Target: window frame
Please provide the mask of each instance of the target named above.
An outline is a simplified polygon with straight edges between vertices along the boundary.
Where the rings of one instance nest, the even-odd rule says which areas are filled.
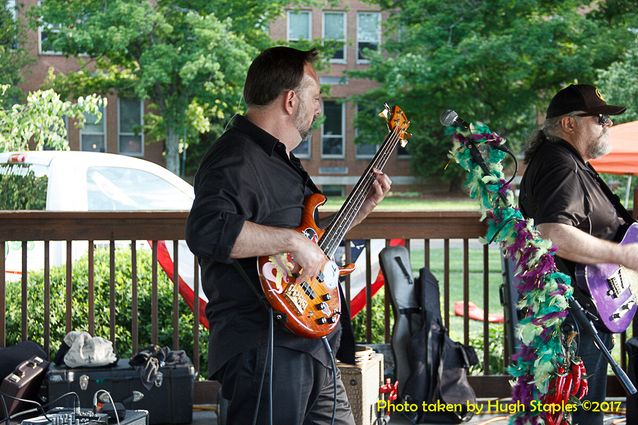
[[[57,28],[54,24],[47,23],[43,21],[41,26],[40,24],[37,29],[38,43],[38,55],[57,56],[62,56],[63,53],[59,51],[53,51],[43,50],[42,35],[43,29],[47,26],[48,31],[55,32],[60,32],[61,29],[59,24]],[[38,0],[36,5],[40,6],[42,4],[42,0]]]
[[[17,13],[17,0],[7,0],[6,3],[6,9],[11,13],[14,23],[17,23],[18,14]]]
[[[361,15],[375,15],[378,17],[377,34],[377,41],[376,39],[377,47],[377,51],[380,47],[381,43],[381,33],[382,19],[381,12],[373,11],[357,11],[356,30],[356,64],[367,64],[371,62],[367,59],[363,59],[359,57],[360,48],[359,47],[360,42],[370,43],[372,41],[360,41],[359,36],[360,19]]]
[[[102,111],[102,117],[100,121],[103,129],[103,133],[99,133],[87,132],[85,131],[85,127],[79,129],[79,151],[90,152],[95,152],[91,150],[84,150],[82,140],[83,135],[103,135],[104,139],[104,153],[108,152],[108,148],[107,125],[106,126],[107,119],[107,107],[103,106],[105,107],[101,107]],[[100,152],[99,149],[97,152]]]
[[[141,130],[139,134],[140,137],[141,149],[139,153],[122,152],[121,147],[121,142],[120,138],[123,136],[139,136],[134,133],[123,133],[121,130],[121,120],[122,116],[121,109],[121,102],[122,98],[118,96],[117,101],[117,112],[118,116],[117,125],[117,131],[118,153],[124,155],[136,157],[144,157],[145,150],[144,147],[145,142],[144,137],[144,132],[143,128],[144,124],[144,104],[143,100],[139,99],[131,98],[123,98],[129,100],[137,100],[140,105],[140,123],[139,123]]]
[[[38,27],[38,51],[39,55],[56,56],[61,56],[64,54],[60,51],[48,50],[43,50],[43,42],[42,37],[44,26],[49,27],[46,29],[50,32],[54,32],[59,33],[61,29],[59,28],[55,28],[55,24],[45,24]]]
[[[308,140],[308,149],[307,153],[302,153],[296,152],[296,149],[300,146],[303,141],[292,151],[295,156],[300,159],[311,159],[312,155],[312,138],[313,140],[312,134],[309,134],[307,138],[303,140]]]
[[[330,63],[346,64],[348,59],[347,50],[347,42],[348,38],[347,29],[347,16],[346,12],[342,11],[322,11],[322,40],[341,41],[343,44],[343,58],[339,59],[331,58]],[[331,38],[327,40],[325,31],[326,29],[326,14],[337,15],[341,15],[343,18],[343,39],[341,40]]]
[[[379,143],[373,145],[371,144],[366,144],[362,145],[362,144],[355,143],[355,159],[373,159],[376,154],[380,146]],[[375,151],[371,154],[359,154],[358,149],[361,146],[375,146]],[[360,104],[357,104],[354,109],[356,111],[357,117],[361,112],[360,108]],[[358,127],[355,127],[355,138],[358,138],[359,129]]]
[[[287,41],[292,42],[300,41],[305,39],[295,38],[290,38],[290,15],[295,14],[306,14],[308,17],[308,41],[312,39],[312,10],[288,10],[286,17],[286,33]]]
[[[326,136],[324,132],[325,126],[325,120],[321,127],[321,159],[345,159],[346,153],[346,106],[345,102],[339,102],[338,99],[328,99],[323,101],[323,109],[325,114],[325,102],[333,102],[341,107],[341,133],[339,137],[341,137],[341,154],[328,154],[324,153],[324,138],[337,138],[337,136],[330,135]]]

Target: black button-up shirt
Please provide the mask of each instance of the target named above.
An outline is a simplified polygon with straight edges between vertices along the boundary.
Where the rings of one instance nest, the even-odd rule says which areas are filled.
[[[601,239],[613,241],[619,241],[620,227],[624,222],[620,219],[616,210],[601,186],[603,183],[592,168],[587,164],[570,144],[562,140],[553,142],[547,140],[540,146],[526,169],[520,185],[519,204],[522,212],[526,217],[533,218],[536,225],[546,223],[558,223],[570,225]],[[562,258],[563,264],[560,270],[573,275],[574,263]]]
[[[210,377],[236,354],[249,350],[267,342],[268,315],[264,305],[259,302],[254,292],[233,266],[230,252],[245,221],[274,227],[295,228],[300,224],[306,195],[319,191],[293,153],[288,157],[284,145],[277,139],[242,116],[236,116],[228,129],[213,145],[205,156],[196,175],[194,184],[195,198],[186,226],[186,240],[192,252],[199,257],[202,269],[203,288],[209,300],[206,311],[210,327],[209,362]],[[309,353],[329,367],[329,359],[319,339],[299,338],[276,324],[275,329],[275,344]],[[260,290],[255,257],[239,260],[242,266],[259,292]],[[329,336],[333,346],[337,345],[340,326]]]

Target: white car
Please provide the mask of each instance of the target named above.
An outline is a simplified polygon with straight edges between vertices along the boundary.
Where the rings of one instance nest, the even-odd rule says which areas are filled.
[[[13,163],[29,164],[36,176],[47,176],[46,195],[46,211],[91,211],[190,210],[194,197],[192,186],[163,167],[148,161],[128,156],[93,152],[64,151],[0,152],[0,174],[7,173],[8,167],[4,164]],[[180,291],[186,300],[193,299],[193,256],[183,240],[179,242]],[[21,245],[9,243],[6,261],[7,280],[17,280],[21,274]],[[163,269],[171,276],[173,271],[172,252],[172,241],[161,241],[158,245],[158,259]],[[30,270],[42,269],[44,264],[42,243],[29,243],[28,265]],[[51,242],[50,247],[50,266],[65,264],[66,258],[64,242]],[[73,258],[77,258],[86,252],[86,244],[73,242]],[[200,295],[200,309],[205,304],[206,298],[202,291]]]

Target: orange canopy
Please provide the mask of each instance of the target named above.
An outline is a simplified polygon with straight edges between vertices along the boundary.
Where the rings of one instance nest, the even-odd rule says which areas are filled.
[[[631,175],[638,175],[638,121],[631,122],[613,126],[609,129],[612,148],[610,153],[594,160],[590,161],[591,165],[600,173]]]

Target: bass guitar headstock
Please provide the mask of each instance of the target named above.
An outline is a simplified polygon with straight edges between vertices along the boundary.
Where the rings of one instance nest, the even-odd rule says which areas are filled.
[[[387,103],[384,106],[384,110],[378,115],[387,121],[389,131],[396,133],[401,140],[400,142],[402,147],[406,146],[412,134],[407,132],[408,127],[410,126],[410,122],[405,114],[397,104],[391,109]]]

